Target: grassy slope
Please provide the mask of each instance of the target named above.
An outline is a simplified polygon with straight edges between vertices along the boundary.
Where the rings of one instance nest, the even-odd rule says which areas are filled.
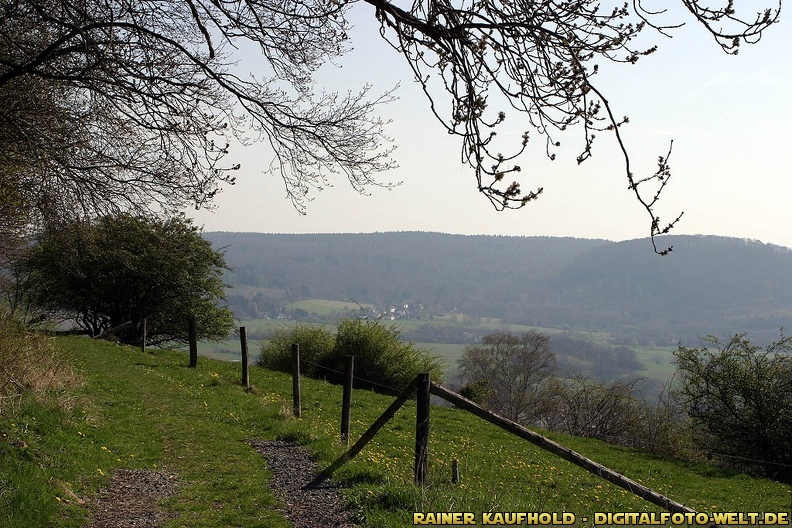
[[[180,492],[165,504],[179,515],[168,526],[201,527],[285,527],[285,521],[275,512],[275,500],[267,488],[268,474],[262,459],[245,444],[244,439],[283,437],[301,440],[326,465],[343,451],[336,439],[341,388],[313,380],[303,380],[303,419],[291,419],[290,377],[254,368],[250,376],[257,389],[248,394],[238,385],[239,365],[200,359],[198,369],[187,369],[185,354],[160,351],[152,353],[72,337],[58,342],[72,354],[86,381],[79,391],[79,405],[70,411],[44,411],[32,406],[10,425],[0,420],[1,431],[28,447],[0,443],[0,526],[79,526],[86,514],[68,490],[82,497],[94,495],[114,467],[163,468],[180,476]],[[408,403],[361,454],[338,472],[337,479],[347,486],[349,496],[373,527],[411,526],[411,511],[570,511],[582,516],[597,511],[655,511],[659,509],[535,447],[465,413],[450,408],[433,408],[430,447],[430,485],[417,489],[411,482],[414,418],[414,406]],[[674,463],[587,440],[554,435],[556,440],[679,501],[703,511],[790,511],[790,487],[695,465]],[[355,439],[393,399],[357,390],[354,396],[352,434]],[[449,483],[451,459],[459,459],[462,482],[455,487]]]
[[[271,435],[267,424],[277,419],[262,411],[261,399],[247,394],[226,379],[228,368],[215,370],[205,362],[197,371],[185,368],[184,356],[168,353],[143,354],[134,349],[77,338],[59,340],[61,346],[69,351],[86,381],[78,392],[78,406],[69,412],[59,411],[44,412],[31,405],[16,424],[15,434],[29,446],[4,458],[0,472],[8,483],[8,509],[0,509],[0,525],[9,527],[34,526],[81,526],[87,513],[76,504],[76,497],[93,496],[115,467],[146,468],[164,468],[178,475],[183,485],[180,494],[168,504],[181,515],[175,526],[205,527],[234,526],[279,528],[289,526],[273,509],[274,500],[267,488],[268,476],[260,458],[242,441],[246,438]],[[257,490],[253,493],[239,493],[239,490]]]

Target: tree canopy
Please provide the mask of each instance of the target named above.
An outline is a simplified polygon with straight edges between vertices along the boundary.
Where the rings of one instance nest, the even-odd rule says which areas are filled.
[[[130,207],[173,208],[189,204],[206,206],[224,182],[232,183],[237,165],[230,152],[233,141],[262,141],[275,152],[271,169],[282,177],[289,197],[302,211],[311,188],[326,186],[330,174],[341,173],[358,190],[385,184],[375,175],[392,167],[390,148],[375,109],[392,98],[390,93],[370,95],[367,87],[343,95],[319,91],[313,80],[318,66],[347,51],[348,11],[360,2],[303,0],[227,2],[188,0],[162,3],[151,0],[7,0],[0,9],[0,98],[7,110],[2,115],[3,152],[0,156],[0,209],[8,195],[37,212],[104,211]],[[617,116],[595,81],[600,61],[633,63],[658,48],[654,45],[638,46],[636,38],[646,30],[665,36],[681,25],[635,1],[607,7],[596,0],[417,0],[405,8],[385,0],[362,0],[374,7],[381,34],[405,60],[428,97],[428,109],[449,133],[460,138],[462,160],[473,170],[477,188],[498,208],[519,208],[541,195],[541,185],[524,192],[517,174],[525,171],[515,162],[534,134],[541,137],[552,159],[564,130],[577,130],[584,142],[577,161],[589,158],[597,132],[614,133],[623,156],[628,187],[651,216],[651,236],[669,231],[678,218],[662,224],[653,209],[670,178],[669,151],[658,158],[657,172],[648,175],[634,174],[620,131],[628,118]],[[780,17],[780,0],[739,13],[733,1],[679,0],[727,53],[736,53],[742,43],[753,43]],[[258,50],[257,76],[240,73],[234,62],[240,48]],[[514,110],[522,132],[515,138],[499,127]]]
[[[46,213],[76,211],[89,214],[129,208],[172,209],[189,204],[207,206],[222,183],[233,183],[236,163],[228,159],[230,143],[263,140],[275,151],[276,166],[294,203],[301,206],[310,185],[320,186],[329,173],[342,171],[357,188],[373,183],[370,175],[391,166],[387,158],[388,147],[381,145],[381,122],[371,113],[375,105],[390,96],[366,98],[367,89],[345,95],[315,93],[311,74],[325,61],[342,52],[346,28],[345,3],[255,0],[242,3],[134,0],[87,1],[11,0],[0,9],[0,97],[4,102],[2,133],[6,148],[0,158],[3,187],[12,187],[28,197],[30,206]],[[266,78],[237,74],[233,67],[235,47],[256,45],[269,73]]]
[[[221,339],[227,336],[233,325],[233,317],[229,310],[216,304],[224,297],[222,272],[225,267],[224,259],[200,234],[190,221],[182,217],[160,220],[123,214],[92,221],[76,222],[42,234],[27,261],[31,271],[30,277],[34,303],[69,319],[94,336],[128,322],[132,326],[116,335],[124,342],[138,343],[142,334],[142,321],[146,318],[148,342],[152,344],[187,340],[188,317],[196,317],[198,337],[202,339]]]
[[[754,346],[744,334],[737,334],[725,342],[711,336],[706,341],[714,348],[694,348],[680,347],[675,354],[681,379],[676,391],[677,398],[702,432],[697,438],[703,448],[728,465],[750,469],[764,475],[792,482],[792,338],[785,336],[765,347]]]

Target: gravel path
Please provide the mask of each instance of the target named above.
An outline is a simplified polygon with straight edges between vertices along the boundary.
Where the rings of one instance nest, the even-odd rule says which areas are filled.
[[[252,440],[248,443],[265,458],[267,465],[273,474],[271,486],[284,503],[282,511],[294,528],[357,528],[352,519],[352,511],[345,506],[345,501],[340,490],[329,481],[309,489],[303,489],[318,473],[318,468],[307,450],[289,442]],[[168,517],[168,513],[157,508],[157,501],[176,492],[176,476],[163,471],[119,469],[114,472],[108,485],[90,505],[93,512],[88,528],[159,528]]]
[[[114,471],[108,487],[103,490],[92,504],[93,515],[87,528],[159,528],[167,517],[167,513],[160,510],[156,505],[157,500],[175,493],[175,476],[162,471],[119,469]]]
[[[340,490],[331,482],[327,481],[317,486],[306,489],[305,486],[315,477],[319,470],[307,450],[292,443],[281,441],[265,441],[251,440],[250,445],[264,457],[273,475],[271,486],[282,497],[284,504],[283,512],[294,528],[353,528],[357,526],[352,520],[353,512],[345,506],[345,500]]]

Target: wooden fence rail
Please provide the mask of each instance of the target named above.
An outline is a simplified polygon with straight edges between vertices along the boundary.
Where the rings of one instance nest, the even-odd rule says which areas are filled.
[[[696,513],[693,509],[660,494],[584,456],[514,422],[482,408],[475,403],[452,391],[432,382],[430,392],[471,413],[564,459],[587,470],[591,473],[623,488],[643,499],[662,507],[673,513]]]

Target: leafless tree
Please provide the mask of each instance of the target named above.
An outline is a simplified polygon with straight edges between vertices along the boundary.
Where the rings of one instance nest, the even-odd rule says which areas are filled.
[[[283,178],[290,199],[302,211],[310,188],[326,186],[330,173],[342,173],[357,190],[384,184],[375,175],[393,166],[376,106],[391,99],[390,93],[370,97],[368,88],[342,95],[318,92],[312,78],[318,66],[345,51],[348,26],[346,15],[355,0],[173,0],[4,0],[0,10],[0,94],[6,102],[25,92],[17,109],[41,108],[43,113],[26,122],[27,112],[6,114],[3,135],[17,141],[8,159],[0,158],[3,186],[18,184],[36,198],[87,212],[129,206],[173,207],[187,203],[206,206],[224,182],[233,182],[236,164],[227,159],[232,138],[246,142],[264,141],[276,154],[271,168]],[[666,36],[681,24],[659,22],[663,13],[652,11],[636,0],[609,8],[594,0],[417,0],[402,8],[387,0],[362,0],[375,7],[381,33],[404,58],[429,98],[429,109],[450,133],[460,138],[462,159],[473,169],[478,188],[498,208],[520,208],[540,195],[542,187],[524,193],[519,181],[508,181],[523,169],[514,162],[535,133],[544,139],[548,157],[555,157],[561,131],[575,129],[583,136],[579,163],[590,157],[596,132],[614,133],[622,152],[628,186],[651,217],[651,237],[669,231],[680,217],[663,224],[653,210],[670,177],[670,150],[659,158],[656,173],[643,176],[634,173],[620,132],[627,119],[616,116],[608,100],[594,82],[599,60],[632,63],[657,47],[637,48],[635,38],[647,28]],[[746,15],[738,14],[732,0],[713,8],[714,0],[680,0],[726,52],[735,54],[741,42],[755,42],[779,17],[781,0],[766,0],[774,5]],[[233,62],[238,48],[256,48],[263,60],[258,77],[241,73]],[[511,109],[528,120],[516,138],[496,135]]]
[[[698,433],[694,434],[682,409],[664,392],[653,402],[639,395],[634,386],[641,380],[617,380],[608,382],[598,381],[587,377],[580,373],[571,372],[567,377],[555,377],[550,380],[544,394],[546,411],[541,418],[539,425],[554,431],[558,431],[577,436],[596,438],[610,443],[639,449],[659,455],[680,458],[695,458],[700,454],[691,441]]]
[[[530,423],[543,414],[544,397],[542,397],[543,383],[553,373],[555,366],[555,357],[550,350],[548,336],[532,331],[517,335],[510,332],[497,332],[484,336],[480,344],[467,346],[459,364],[461,377],[467,385],[463,392],[470,394],[487,408],[518,423]]]
[[[328,174],[341,171],[358,190],[375,183],[371,175],[391,167],[381,121],[371,114],[377,105],[390,99],[390,94],[368,99],[368,88],[346,95],[315,93],[311,74],[328,58],[342,52],[346,36],[345,5],[331,2],[276,1],[216,2],[133,0],[9,0],[0,7],[0,97],[4,98],[3,139],[13,147],[2,157],[3,187],[21,188],[31,201],[54,200],[61,210],[77,210],[89,214],[117,208],[175,208],[190,202],[199,208],[208,204],[223,182],[233,183],[236,164],[227,161],[232,137],[245,143],[263,139],[274,150],[278,170],[296,207],[302,208],[310,187],[322,187]],[[235,47],[252,44],[259,48],[268,69],[266,78],[245,77],[234,72],[231,53]]]
[[[548,425],[554,430],[566,432],[573,435],[598,438],[609,442],[630,445],[631,436],[646,417],[643,415],[644,407],[632,393],[637,379],[629,382],[617,381],[607,384],[577,375],[570,378],[554,380],[553,386],[549,392],[549,397],[555,400],[553,416],[548,418]]]

